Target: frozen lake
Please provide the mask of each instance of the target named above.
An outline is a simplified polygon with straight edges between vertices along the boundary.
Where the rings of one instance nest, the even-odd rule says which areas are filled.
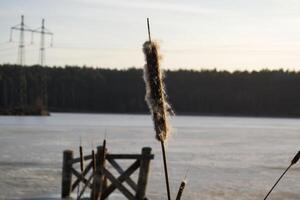
[[[207,199],[212,200],[235,199],[239,200],[262,199],[275,181],[289,164],[294,155],[300,148],[300,119],[287,119],[232,117],[219,117],[177,116],[172,119],[173,132],[167,146],[172,195],[175,196],[181,180],[188,170],[187,179],[188,183],[184,192],[184,200],[191,200]],[[77,151],[81,136],[85,153],[90,153],[93,140],[94,146],[101,144],[106,131],[108,151],[114,153],[139,153],[142,147],[147,146],[152,147],[155,158],[151,164],[151,172],[148,190],[148,196],[152,199],[166,199],[160,145],[155,139],[155,134],[153,130],[150,115],[77,114],[61,114],[55,113],[48,117],[0,117],[0,199],[28,199],[40,197],[58,197],[60,193],[62,157],[62,150],[71,149]],[[289,199],[300,200],[300,163],[290,170],[271,195],[269,199],[276,200]]]

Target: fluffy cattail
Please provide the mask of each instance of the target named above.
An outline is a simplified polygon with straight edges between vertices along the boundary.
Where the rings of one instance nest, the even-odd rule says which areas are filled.
[[[143,44],[143,51],[145,55],[146,63],[144,67],[144,79],[146,86],[146,95],[145,99],[152,115],[153,120],[156,133],[156,138],[160,141],[165,141],[169,134],[169,122],[168,124],[169,113],[168,113],[171,109],[166,99],[166,93],[164,87],[163,79],[163,75],[160,68],[160,61],[161,57],[158,52],[159,48],[158,44],[154,42],[148,41]]]

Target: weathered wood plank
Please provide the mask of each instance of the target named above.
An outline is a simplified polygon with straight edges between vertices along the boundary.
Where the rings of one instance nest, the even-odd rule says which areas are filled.
[[[138,154],[108,154],[107,153],[106,158],[117,159],[141,159],[142,155]],[[80,157],[76,158],[75,158],[70,162],[73,164],[79,162],[80,162]],[[92,159],[92,155],[85,155],[87,156],[83,156],[83,160],[88,160]],[[148,159],[154,159],[154,155],[152,154],[150,155],[149,155]]]
[[[90,162],[86,167],[83,172],[82,175],[82,176],[86,176],[86,175],[92,167],[92,162]],[[77,187],[80,182],[80,179],[75,179],[77,180],[73,183],[72,187],[72,191]]]
[[[124,186],[123,186],[121,182],[112,175],[108,170],[104,169],[105,176],[110,180],[113,185],[115,185],[118,190],[125,196],[130,200],[136,200],[136,199],[132,193]]]
[[[107,158],[109,159],[107,159],[112,166],[117,170],[120,175],[122,175],[124,172],[125,174],[125,172],[119,164],[113,159]],[[124,181],[127,182],[130,187],[135,191],[137,191],[137,184],[129,177]]]
[[[140,164],[139,160],[136,161],[126,170],[116,179],[122,184],[122,182],[123,182],[129,179],[132,174],[139,168]],[[107,189],[104,193],[103,197],[106,198],[118,187],[112,182],[112,183]],[[136,185],[135,182],[134,184]]]
[[[77,172],[74,168],[72,168],[72,172],[77,178],[77,179],[85,184],[88,184],[89,187],[91,187],[90,183],[88,181],[85,177],[85,175],[84,177],[81,173]]]
[[[81,157],[84,159],[82,160],[86,160],[84,161],[92,159],[92,155],[88,155]],[[72,163],[73,164],[81,161],[79,160],[82,158],[78,157],[76,158],[75,158],[71,161]]]
[[[109,154],[108,153],[107,158],[116,159],[141,159],[142,157],[142,155],[138,154]],[[153,159],[154,157],[154,155],[148,155],[147,158],[149,159]]]
[[[83,194],[84,194],[85,190],[89,184],[85,184],[82,189],[77,199],[80,199]],[[93,178],[94,174],[91,174],[87,181],[89,182],[87,183],[90,183],[92,178]],[[90,185],[89,187],[91,188]]]

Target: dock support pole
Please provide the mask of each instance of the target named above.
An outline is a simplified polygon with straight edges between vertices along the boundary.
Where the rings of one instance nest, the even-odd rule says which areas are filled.
[[[138,200],[144,200],[146,197],[146,191],[148,179],[150,168],[150,162],[151,148],[149,147],[144,147],[142,150],[142,156],[140,162],[140,168],[138,180],[138,186],[136,196]]]
[[[61,198],[66,198],[70,197],[71,192],[72,188],[72,169],[73,151],[71,150],[65,150],[63,153],[63,161],[62,178],[62,183]]]
[[[103,146],[99,146],[97,147],[96,162],[96,168],[93,181],[91,195],[91,200],[100,200],[101,198],[102,193],[104,184],[104,169],[105,163],[106,149],[103,148]]]

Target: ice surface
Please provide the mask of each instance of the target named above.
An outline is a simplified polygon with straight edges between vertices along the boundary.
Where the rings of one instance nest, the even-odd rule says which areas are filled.
[[[172,119],[173,132],[167,147],[172,195],[175,196],[181,180],[188,170],[188,181],[183,199],[195,200],[202,199],[227,200],[237,199],[241,200],[262,199],[274,182],[287,166],[300,146],[300,120],[296,119],[229,117],[199,117],[177,116]],[[68,149],[77,150],[81,136],[85,153],[89,153],[93,142],[94,146],[101,144],[106,131],[108,150],[113,153],[139,153],[142,147],[151,146],[156,157],[152,163],[148,191],[150,199],[166,199],[160,145],[155,139],[150,115],[64,114],[53,113],[50,117],[0,117],[0,199],[27,199],[54,198],[59,197],[61,180],[62,151]],[[299,167],[295,165],[270,196],[273,200],[292,199],[299,199],[300,172]],[[119,194],[115,194],[111,199],[124,199]]]

